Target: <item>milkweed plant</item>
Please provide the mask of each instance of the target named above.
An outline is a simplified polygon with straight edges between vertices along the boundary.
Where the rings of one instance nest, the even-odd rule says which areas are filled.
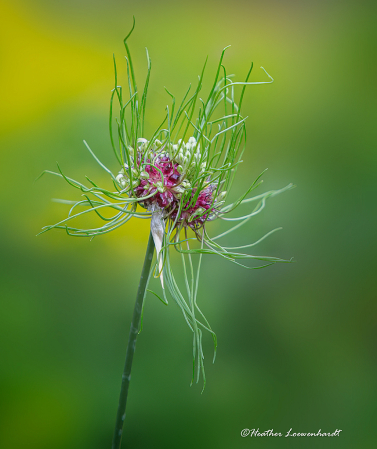
[[[67,218],[53,225],[45,226],[40,233],[53,229],[64,229],[69,236],[93,238],[114,231],[132,219],[150,219],[150,234],[135,305],[128,344],[112,448],[120,448],[132,362],[136,341],[140,328],[144,299],[148,291],[153,292],[164,304],[171,297],[179,307],[193,337],[193,380],[203,379],[203,390],[206,382],[202,344],[202,332],[208,332],[213,336],[215,360],[217,343],[216,336],[198,304],[198,287],[202,255],[217,256],[248,269],[262,268],[280,262],[291,262],[280,258],[251,254],[247,251],[277,230],[272,230],[257,241],[236,247],[222,246],[224,238],[244,225],[263,210],[267,200],[293,187],[291,184],[279,190],[273,190],[254,196],[249,196],[261,183],[262,173],[236,201],[228,203],[229,195],[246,146],[246,117],[240,114],[246,86],[272,83],[273,79],[263,68],[267,81],[249,81],[253,65],[249,69],[245,81],[233,81],[233,75],[228,75],[222,61],[227,47],[222,51],[215,76],[206,99],[199,97],[203,84],[206,62],[193,89],[191,84],[180,102],[165,88],[170,100],[163,121],[152,134],[145,131],[147,95],[151,71],[151,61],[147,50],[147,72],[144,86],[138,90],[132,59],[127,41],[135,26],[135,20],[131,31],[124,40],[128,78],[126,90],[118,84],[117,67],[114,57],[115,85],[111,93],[109,124],[110,138],[116,165],[114,171],[107,168],[96,156],[84,140],[85,145],[94,159],[108,175],[111,187],[101,187],[87,177],[87,185],[66,176],[58,165],[58,172],[44,171],[62,178],[71,186],[83,193],[78,201],[56,200],[72,206]],[[95,213],[103,222],[102,226],[84,229],[72,225],[74,219],[88,213]],[[172,249],[180,254],[185,285],[180,286],[176,276],[176,262],[171,259]],[[229,222],[230,228],[216,236],[210,235],[210,225],[215,219]],[[158,278],[162,288],[162,296],[148,289],[152,278]],[[252,206],[245,214],[235,217],[231,214],[242,205]],[[155,248],[157,256],[152,263]],[[249,261],[258,265],[246,265]]]

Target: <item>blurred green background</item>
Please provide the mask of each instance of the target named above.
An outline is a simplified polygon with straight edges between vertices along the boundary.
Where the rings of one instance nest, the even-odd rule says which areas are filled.
[[[51,232],[35,238],[41,227],[65,217],[66,207],[49,201],[52,197],[77,198],[71,188],[57,178],[49,177],[33,182],[43,169],[55,169],[56,160],[72,178],[106,180],[81,142],[85,138],[100,158],[115,170],[108,134],[108,109],[113,80],[112,53],[116,55],[125,86],[122,40],[136,15],[137,26],[130,44],[139,80],[145,80],[145,46],[153,59],[147,125],[151,128],[162,119],[168,99],[163,85],[180,97],[190,82],[195,82],[206,56],[210,56],[206,79],[210,84],[222,48],[231,44],[224,60],[228,71],[243,80],[251,61],[255,62],[252,81],[265,79],[261,65],[275,78],[274,84],[249,87],[242,110],[248,117],[248,145],[233,194],[237,195],[267,166],[260,192],[293,182],[299,187],[270,200],[265,211],[228,241],[241,244],[252,241],[274,227],[284,227],[254,250],[258,253],[296,259],[297,263],[277,265],[262,270],[248,271],[214,258],[205,259],[199,292],[201,306],[218,336],[218,359],[211,365],[212,338],[205,336],[207,387],[201,396],[201,386],[190,387],[191,363],[191,334],[174,302],[165,308],[156,298],[148,295],[144,315],[144,328],[137,345],[126,419],[124,447],[137,448],[363,447],[376,448],[376,221],[376,3],[341,1],[189,1],[49,1],[1,0],[0,90],[2,102],[0,126],[1,193],[1,356],[0,447],[6,449],[102,449],[110,447],[132,309],[148,235],[148,222],[134,220],[118,231],[94,240],[68,238],[64,232]],[[338,439],[240,438],[241,429],[307,432],[343,430]]]

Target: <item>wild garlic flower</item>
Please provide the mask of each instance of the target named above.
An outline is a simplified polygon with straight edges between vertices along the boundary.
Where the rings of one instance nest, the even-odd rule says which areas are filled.
[[[241,107],[246,86],[271,83],[274,79],[264,70],[269,79],[261,82],[249,82],[252,64],[244,82],[235,82],[232,75],[228,75],[223,65],[224,49],[221,55],[215,76],[207,98],[203,100],[199,95],[202,88],[205,65],[190,96],[191,84],[179,105],[173,94],[166,90],[171,99],[171,105],[166,107],[166,114],[161,124],[153,133],[145,130],[146,101],[151,70],[151,62],[147,51],[148,70],[143,90],[138,90],[130,52],[127,41],[130,34],[124,39],[128,74],[128,99],[124,100],[123,88],[118,85],[117,69],[114,58],[115,86],[111,95],[109,128],[112,147],[119,166],[115,174],[96,157],[85,141],[86,146],[94,158],[107,173],[112,181],[112,188],[101,188],[87,176],[88,186],[66,176],[58,166],[59,173],[45,171],[61,177],[71,185],[82,192],[82,199],[75,201],[59,201],[72,205],[67,218],[56,224],[44,227],[42,232],[55,228],[65,229],[68,234],[74,236],[95,237],[115,230],[132,218],[151,219],[151,229],[157,253],[157,260],[150,274],[161,279],[164,304],[168,301],[167,290],[181,309],[185,319],[193,334],[193,359],[197,382],[202,372],[205,385],[204,358],[202,347],[202,330],[212,333],[216,350],[216,336],[197,304],[198,283],[202,254],[217,255],[227,260],[247,268],[261,268],[245,265],[239,261],[262,260],[264,266],[287,261],[280,258],[248,254],[237,250],[251,248],[277,229],[271,231],[257,241],[238,247],[225,247],[218,242],[228,234],[237,230],[265,207],[266,200],[292,187],[266,192],[250,198],[250,193],[260,185],[259,176],[239,199],[226,205],[230,191],[246,145],[245,117],[241,116]],[[73,219],[94,211],[104,222],[103,226],[84,229],[71,226],[69,222]],[[179,287],[174,274],[176,267],[171,261],[171,247],[180,253],[185,281],[184,288]],[[216,218],[232,223],[231,228],[217,236],[209,237],[208,224]],[[256,206],[239,217],[229,216],[237,207],[250,204]],[[119,115],[114,122],[114,99],[119,104]],[[238,101],[235,96],[237,87],[241,90]],[[111,216],[105,216],[105,210],[114,212]],[[193,255],[198,255],[196,266]]]

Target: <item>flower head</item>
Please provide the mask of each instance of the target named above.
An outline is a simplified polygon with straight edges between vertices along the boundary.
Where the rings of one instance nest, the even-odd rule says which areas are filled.
[[[260,175],[238,200],[226,204],[246,143],[245,117],[241,116],[241,107],[246,85],[271,83],[273,79],[266,73],[269,80],[250,83],[252,64],[244,82],[234,82],[223,66],[224,49],[222,53],[211,89],[205,102],[198,96],[202,88],[205,65],[199,77],[198,83],[190,97],[191,85],[178,106],[175,97],[167,90],[171,103],[160,126],[152,133],[145,131],[144,120],[151,65],[147,51],[148,70],[145,84],[141,96],[137,88],[135,75],[127,40],[131,32],[124,41],[127,55],[128,81],[128,100],[124,100],[123,89],[119,86],[115,61],[115,86],[111,94],[110,121],[110,137],[113,150],[119,165],[115,175],[94,154],[85,141],[85,145],[94,158],[108,174],[112,182],[112,188],[102,188],[88,178],[89,186],[65,176],[58,165],[58,173],[47,171],[63,178],[72,186],[81,191],[83,198],[77,201],[60,201],[72,205],[67,218],[56,224],[44,227],[42,232],[55,228],[65,229],[68,235],[94,237],[115,230],[132,218],[151,218],[151,230],[158,255],[153,271],[160,279],[163,289],[163,302],[167,304],[166,286],[170,294],[181,309],[186,321],[193,333],[194,364],[197,368],[197,381],[201,372],[205,381],[202,345],[202,330],[208,331],[213,335],[216,351],[216,336],[197,304],[198,279],[203,254],[218,255],[226,260],[248,268],[261,268],[247,265],[239,261],[263,260],[264,266],[288,261],[274,257],[258,256],[237,250],[252,247],[276,230],[271,231],[255,242],[234,248],[223,246],[217,241],[237,229],[263,210],[268,199],[292,187],[291,185],[279,190],[271,191],[252,197],[248,195],[260,185]],[[68,224],[73,219],[91,211],[105,221],[102,227],[81,229]],[[186,294],[179,288],[170,258],[171,247],[181,254]],[[217,218],[234,224],[230,229],[214,237],[209,237],[206,224]],[[254,209],[238,217],[229,216],[237,207],[255,203]],[[119,105],[119,115],[114,125],[113,111],[115,98]],[[113,216],[103,216],[104,210],[112,210]],[[237,102],[236,88],[242,88]],[[194,254],[198,256],[196,270],[193,258]]]
[[[135,160],[131,158],[131,171],[133,175],[132,184],[136,197],[141,199],[139,204],[150,211],[161,209],[164,218],[171,217],[176,222],[176,226],[188,226],[193,229],[197,229],[204,225],[205,221],[214,219],[219,211],[219,198],[225,196],[226,192],[220,190],[219,180],[212,181],[212,172],[206,169],[205,155],[194,137],[190,137],[186,145],[181,139],[177,144],[167,143],[163,144],[158,140],[148,149],[150,142],[143,138],[138,139],[136,152],[137,156]],[[131,181],[129,175],[129,166],[125,164],[115,179],[123,189],[130,189]],[[202,177],[206,181],[199,187],[195,182],[197,177]],[[182,197],[184,201],[181,210],[180,205]]]

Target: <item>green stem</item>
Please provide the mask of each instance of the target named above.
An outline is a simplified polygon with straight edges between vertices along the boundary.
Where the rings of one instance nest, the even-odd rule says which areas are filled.
[[[125,414],[128,392],[131,376],[132,363],[136,344],[137,336],[139,331],[144,298],[146,289],[155,247],[152,234],[150,234],[143,267],[141,274],[137,295],[132,319],[129,337],[123,374],[118,408],[112,445],[112,449],[120,449],[124,422],[126,414]]]

